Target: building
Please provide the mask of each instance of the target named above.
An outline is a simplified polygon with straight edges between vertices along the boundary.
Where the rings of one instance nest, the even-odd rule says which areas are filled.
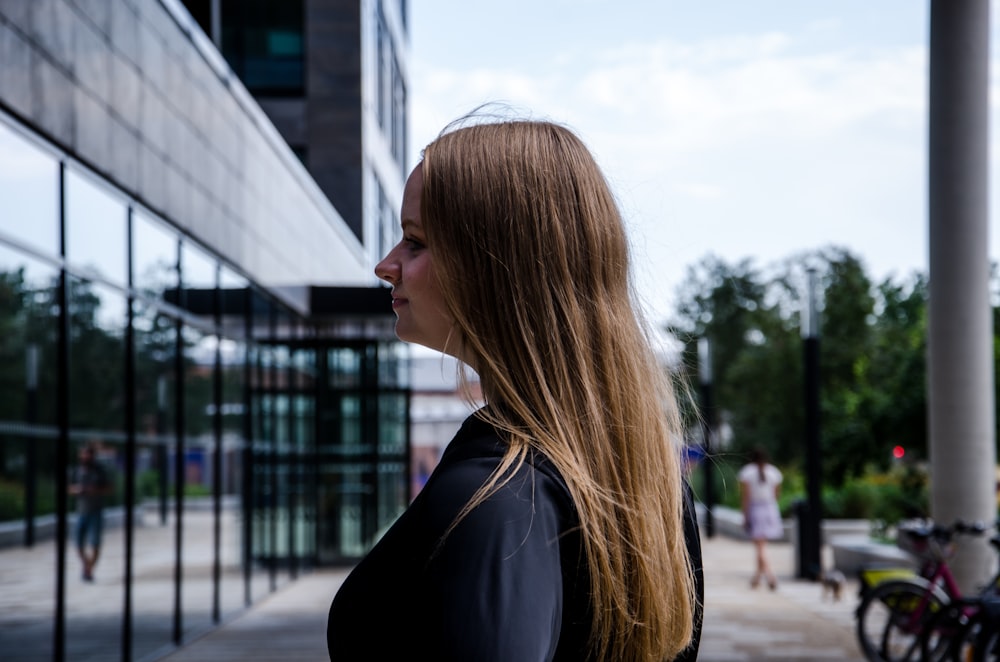
[[[363,241],[373,264],[396,242],[396,214],[402,194],[402,167],[405,163],[407,79],[402,44],[406,44],[406,0],[299,0],[291,3],[272,0],[182,0],[194,18],[212,40],[356,236]]]
[[[408,503],[409,371],[405,350],[394,340],[388,298],[372,276],[374,260],[395,238],[395,219],[405,174],[405,2],[304,0],[186,3],[176,0],[0,1],[0,373],[0,573],[6,594],[18,599],[0,604],[0,650],[31,659],[157,659],[319,563],[353,563]],[[69,495],[78,448],[92,443],[112,479],[95,582],[81,581],[74,540],[75,499]],[[279,22],[271,35],[247,15],[238,29],[225,27],[229,8],[276,5],[299,22]],[[254,74],[277,70],[281,82],[297,67],[302,72],[296,90],[259,88]],[[230,66],[214,44],[243,41],[244,59]],[[207,6],[210,31],[215,40],[198,25]],[[254,51],[259,38],[273,50]]]

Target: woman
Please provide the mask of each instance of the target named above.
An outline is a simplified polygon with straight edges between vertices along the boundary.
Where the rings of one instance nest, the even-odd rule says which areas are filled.
[[[756,588],[764,577],[772,590],[777,589],[777,580],[771,568],[766,552],[767,540],[780,538],[783,534],[783,526],[777,502],[782,478],[781,470],[769,463],[765,450],[756,447],[751,453],[750,462],[742,467],[738,475],[741,487],[742,510],[744,517],[744,527],[755,547],[756,569],[751,582],[751,587]]]
[[[585,146],[567,129],[545,121],[496,121],[451,128],[429,145],[406,183],[401,213],[403,240],[376,266],[376,274],[391,285],[397,337],[455,356],[478,372],[486,404],[466,420],[418,497],[346,579],[331,606],[327,631],[331,659],[538,660],[663,660],[696,658],[702,585],[698,536],[681,476],[677,408],[629,297],[627,242],[619,212],[606,181]]]

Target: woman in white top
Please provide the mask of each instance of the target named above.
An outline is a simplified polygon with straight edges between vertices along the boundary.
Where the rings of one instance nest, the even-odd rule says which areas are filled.
[[[741,488],[742,511],[744,516],[744,528],[754,544],[756,552],[756,570],[750,585],[756,589],[762,577],[766,580],[773,591],[777,586],[777,580],[770,566],[766,553],[766,544],[768,540],[780,538],[783,534],[783,527],[777,501],[783,476],[778,468],[768,462],[764,449],[756,448],[751,452],[751,462],[743,467],[738,474]]]

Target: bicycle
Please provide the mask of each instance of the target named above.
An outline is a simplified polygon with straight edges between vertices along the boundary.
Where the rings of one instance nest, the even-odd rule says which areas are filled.
[[[984,592],[971,597],[963,597],[952,601],[926,623],[920,637],[921,659],[933,662],[994,662],[999,659],[1000,641],[997,637],[1000,632],[1000,594],[993,592]]]
[[[920,638],[923,659],[935,662],[951,661],[958,662],[968,662],[975,660],[980,662],[1000,660],[1000,570],[992,580],[971,597],[961,597],[952,600],[946,608],[934,616],[927,624]],[[994,535],[989,541],[1000,557],[1000,535]]]
[[[959,534],[980,535],[987,530],[982,523],[957,522],[951,526],[919,524],[899,528],[897,544],[922,560],[920,570],[893,568],[866,568],[861,571],[861,601],[856,611],[857,639],[866,659],[876,662],[900,662],[919,659],[936,661],[946,659],[953,638],[944,625],[957,629],[957,623],[942,616],[950,606],[963,598],[946,560],[952,554],[954,537]],[[936,622],[937,628],[928,627]]]

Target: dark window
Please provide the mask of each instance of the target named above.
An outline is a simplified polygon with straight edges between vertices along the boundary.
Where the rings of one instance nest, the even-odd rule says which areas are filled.
[[[211,8],[212,4],[212,0],[183,0],[183,3],[189,12],[205,33],[207,35],[212,35],[212,24],[211,17],[212,13]]]
[[[300,96],[304,91],[304,4],[301,0],[223,0],[221,9],[222,37],[222,51],[230,65],[251,93],[264,96]]]

